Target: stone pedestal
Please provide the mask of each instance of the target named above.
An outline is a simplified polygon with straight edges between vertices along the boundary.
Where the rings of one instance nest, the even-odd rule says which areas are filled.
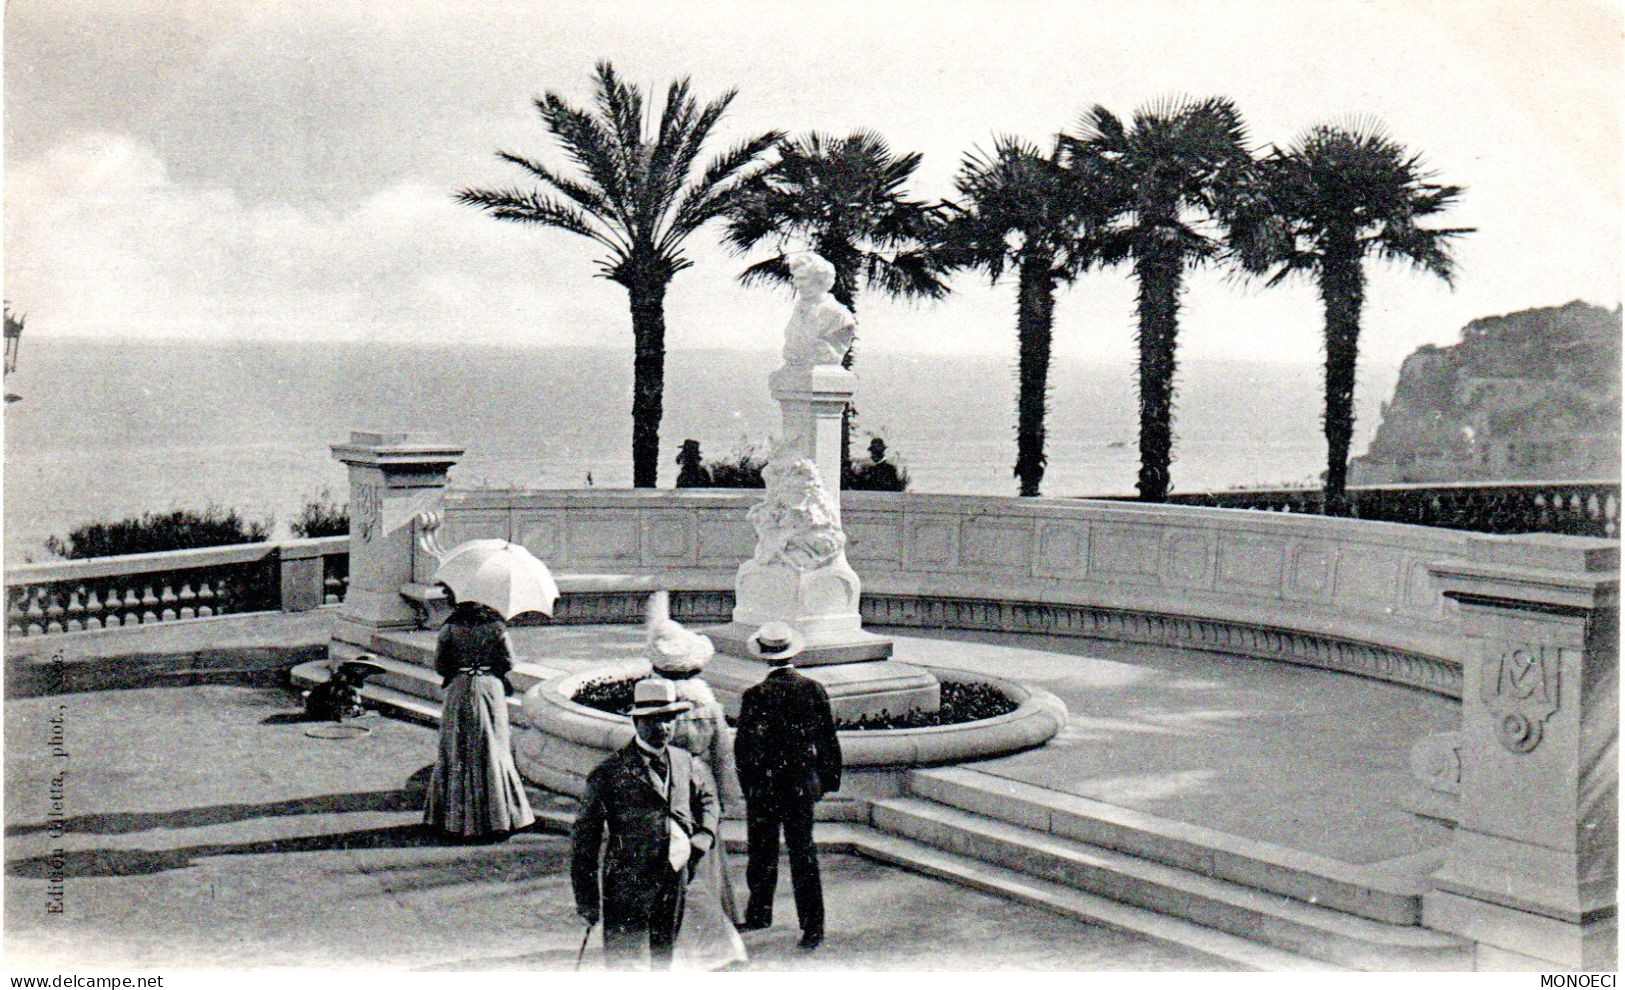
[[[1487,537],[1475,542],[1475,560],[1445,561],[1429,567],[1445,595],[1458,603],[1470,648],[1464,667],[1458,821],[1449,853],[1424,900],[1424,923],[1474,940],[1481,967],[1614,969],[1617,957],[1618,547],[1601,541],[1557,536],[1520,536],[1515,543]]]
[[[381,629],[415,626],[415,612],[401,594],[402,586],[413,580],[414,553],[411,522],[418,512],[433,510],[446,487],[448,470],[465,451],[430,435],[399,432],[355,431],[347,443],[332,446],[333,456],[348,465],[351,519],[349,585],[335,629],[337,643],[370,648],[373,635]]]
[[[814,461],[825,487],[835,498],[837,514],[842,480],[841,419],[856,390],[857,378],[852,372],[834,364],[805,367],[783,366],[769,376],[770,393],[781,406],[782,420],[781,437],[784,442],[796,441],[803,455]]]
[[[940,705],[940,685],[926,669],[891,661],[892,640],[864,631],[859,609],[861,582],[842,552],[821,566],[808,570],[750,560],[740,566],[735,581],[735,606],[730,625],[705,630],[719,652],[706,674],[724,705],[736,711],[740,692],[766,675],[770,665],[751,657],[747,640],[764,622],[782,621],[796,628],[807,644],[795,661],[797,668],[827,687],[837,718],[851,718],[888,711],[895,714],[918,708],[934,712]],[[838,526],[841,471],[841,418],[857,384],[856,376],[838,365],[784,366],[769,377],[770,390],[782,410],[782,445],[774,455],[811,459],[830,498]]]

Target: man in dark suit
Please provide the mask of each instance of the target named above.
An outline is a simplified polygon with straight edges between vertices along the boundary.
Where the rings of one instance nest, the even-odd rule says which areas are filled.
[[[603,917],[605,953],[611,968],[639,967],[646,953],[655,966],[669,968],[684,909],[684,895],[696,863],[713,845],[719,832],[720,805],[709,776],[684,749],[669,746],[677,715],[691,708],[690,702],[678,700],[674,683],[662,678],[640,680],[634,687],[633,721],[636,732],[633,742],[605,760],[589,775],[582,805],[572,831],[572,884],[578,912],[591,925]],[[607,834],[608,844],[600,885],[600,849]]]
[[[824,940],[824,908],[813,832],[814,806],[823,795],[839,790],[843,757],[825,687],[797,672],[790,663],[803,647],[800,637],[788,624],[773,622],[762,626],[749,641],[751,653],[775,665],[762,681],[743,692],[735,748],[739,776],[746,796],[748,853],[747,880],[749,899],[743,931],[770,927],[778,871],[779,833],[782,828],[789,855],[792,882],[804,949],[816,949]]]

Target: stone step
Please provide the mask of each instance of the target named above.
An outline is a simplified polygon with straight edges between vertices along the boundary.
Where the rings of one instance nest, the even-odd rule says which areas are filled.
[[[444,693],[438,676],[433,671],[386,657],[373,655],[368,661],[385,668],[385,672],[370,677],[361,692],[362,698],[382,713],[437,727],[440,722]],[[290,680],[297,686],[311,687],[327,681],[329,674],[328,661],[313,661],[293,667]],[[516,694],[506,697],[511,725],[518,727],[526,724],[520,697]]]
[[[386,633],[373,637],[371,654],[383,660],[390,659],[424,670],[438,691],[439,677],[435,670],[435,649],[432,644],[426,645],[407,638]],[[521,694],[535,684],[558,675],[562,670],[523,658],[516,658],[509,679],[516,691]]]
[[[912,793],[940,804],[1043,832],[1390,924],[1415,926],[1421,922],[1421,897],[1426,888],[1427,863],[1413,863],[1406,869],[1352,864],[1036,786],[963,767],[951,767],[911,772],[907,789]]]
[[[1472,966],[1467,945],[1454,937],[1413,926],[1387,924],[1013,824],[915,797],[873,801],[871,822],[878,829],[1000,867],[1262,943],[1292,953],[1356,970],[1461,970]]]
[[[1267,971],[1331,971],[1334,966],[1153,911],[1108,899],[1065,885],[1033,877],[866,826],[846,823],[820,823],[813,834],[820,852],[853,854],[967,887],[1076,920],[1182,947],[1246,968]],[[561,802],[535,803],[539,829],[567,834],[574,820],[574,807]],[[744,855],[747,850],[744,822],[723,821],[722,838],[730,853]]]

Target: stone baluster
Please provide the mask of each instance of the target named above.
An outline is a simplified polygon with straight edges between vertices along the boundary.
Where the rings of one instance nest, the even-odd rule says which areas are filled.
[[[87,629],[100,629],[104,628],[103,606],[95,584],[88,585],[85,607],[86,616],[85,625]]]
[[[166,622],[173,621],[178,618],[178,598],[173,589],[173,580],[164,580],[159,598],[160,606],[160,620]]]
[[[193,588],[191,579],[182,582],[180,591],[177,596],[178,614],[181,619],[191,619],[197,617],[197,611],[196,607],[197,595]]]
[[[82,586],[75,586],[69,590],[69,599],[66,611],[65,629],[70,632],[82,631],[86,628],[85,624],[86,608],[81,596],[84,590]]]
[[[60,600],[60,593],[50,588],[41,589],[48,605],[45,610],[46,622],[45,631],[49,634],[59,633],[65,631],[64,618],[67,613]]]
[[[143,594],[140,600],[142,624],[153,624],[159,621],[156,609],[159,604],[159,600],[153,592],[152,584],[146,584],[144,588]]]
[[[215,606],[215,596],[209,581],[205,579],[199,581],[196,596],[198,617],[208,617],[217,614]]]
[[[1612,969],[1616,964],[1617,858],[1619,545],[1588,538],[1541,534],[1473,539],[1473,558],[1429,565],[1445,596],[1457,601],[1467,650],[1463,665],[1459,822],[1446,858],[1424,900],[1424,924],[1471,938],[1480,969],[1551,968]]]
[[[28,589],[8,589],[7,627],[8,635],[21,636],[25,634],[27,617],[24,603],[27,599]]]

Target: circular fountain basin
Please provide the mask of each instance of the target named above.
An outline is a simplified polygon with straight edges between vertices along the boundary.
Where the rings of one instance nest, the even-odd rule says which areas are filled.
[[[1059,698],[1039,688],[969,671],[932,667],[945,680],[989,685],[1017,703],[1013,711],[990,719],[922,728],[840,731],[844,771],[841,792],[820,805],[820,818],[861,817],[863,799],[897,795],[909,769],[982,759],[1040,746],[1056,735],[1068,720],[1067,710]],[[587,681],[650,676],[647,662],[627,661],[556,677],[532,686],[521,698],[527,726],[519,730],[515,747],[521,772],[529,780],[549,790],[578,797],[583,793],[587,774],[610,753],[630,743],[634,734],[630,718],[582,705],[571,699]]]

